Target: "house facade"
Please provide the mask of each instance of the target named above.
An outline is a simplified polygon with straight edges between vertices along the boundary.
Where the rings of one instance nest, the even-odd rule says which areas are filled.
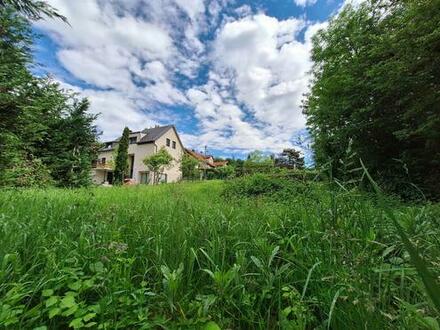
[[[143,162],[145,158],[154,154],[164,147],[173,158],[172,164],[162,172],[159,182],[176,182],[182,179],[182,173],[180,168],[181,160],[184,152],[184,148],[175,127],[172,124],[167,126],[158,126],[140,131],[130,133],[129,139],[128,156],[129,166],[127,178],[133,183],[140,184],[153,184],[153,174]],[[116,156],[116,151],[120,137],[118,140],[105,142],[103,147],[99,152],[97,161],[94,165],[93,172],[93,182],[96,184],[113,184],[113,176],[114,160]]]

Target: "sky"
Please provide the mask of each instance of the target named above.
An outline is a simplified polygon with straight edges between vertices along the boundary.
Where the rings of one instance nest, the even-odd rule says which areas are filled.
[[[312,63],[310,57],[312,35],[326,26],[328,19],[340,10],[343,0],[75,0],[52,0],[47,1],[69,20],[70,26],[58,20],[37,21],[33,28],[38,35],[34,49],[35,60],[39,65],[33,69],[37,75],[49,75],[63,87],[72,90],[91,101],[90,111],[99,115],[96,123],[101,133],[100,140],[105,141],[119,137],[125,125],[134,131],[158,125],[175,125],[185,146],[203,151],[206,145],[209,153],[222,157],[243,157],[253,150],[276,153],[285,148],[295,147],[303,150],[309,163],[312,156],[308,147],[310,141],[306,128],[306,121],[301,109],[301,101],[308,88]]]

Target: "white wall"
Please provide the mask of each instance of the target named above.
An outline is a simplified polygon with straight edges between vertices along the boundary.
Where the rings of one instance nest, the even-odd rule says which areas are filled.
[[[149,171],[143,163],[143,160],[148,156],[153,155],[156,151],[156,147],[152,142],[147,144],[135,144],[129,145],[128,152],[130,154],[134,154],[133,174],[133,178],[136,183],[140,183],[140,171]]]
[[[156,142],[158,151],[163,145],[170,154],[174,159],[172,166],[164,171],[168,178],[167,179],[168,182],[179,182],[182,178],[182,173],[180,167],[182,157],[184,150],[183,146],[180,142],[174,129],[170,128],[167,133],[161,136]],[[170,147],[166,147],[166,140],[168,137],[171,141]],[[172,149],[172,141],[176,141],[176,149]]]
[[[92,169],[92,180],[94,184],[103,184],[105,179],[105,171],[101,170]]]
[[[128,150],[128,155],[134,155],[133,174],[133,178],[136,183],[140,183],[141,177],[141,172],[148,172],[149,170],[143,163],[143,161],[146,157],[151,155],[158,151],[163,146],[170,154],[174,159],[171,167],[166,169],[164,172],[167,176],[167,182],[176,182],[182,179],[182,174],[180,168],[181,159],[184,151],[183,145],[180,142],[174,129],[170,128],[167,132],[158,139],[155,143],[139,144],[130,144]],[[99,160],[105,157],[107,163],[113,161],[113,156],[114,150],[109,151],[104,151],[99,153],[98,158]],[[104,172],[94,170],[95,174],[93,178],[94,182],[98,183],[102,183],[103,179],[98,172]],[[170,147],[166,147],[166,140],[168,137],[171,141]],[[172,149],[172,141],[176,141],[176,149]]]

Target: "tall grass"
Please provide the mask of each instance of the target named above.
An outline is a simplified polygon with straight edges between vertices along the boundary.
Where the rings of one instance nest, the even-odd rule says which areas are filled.
[[[24,190],[0,192],[0,327],[30,329],[39,327],[57,329],[90,327],[103,329],[130,328],[245,329],[354,329],[435,328],[438,323],[436,311],[425,293],[423,285],[393,224],[383,219],[383,209],[374,199],[355,191],[344,191],[318,184],[274,198],[258,197],[250,198],[222,197],[223,182],[207,182],[145,187],[100,188],[73,190]],[[390,200],[396,218],[429,267],[437,276],[440,259],[439,205],[406,206]]]

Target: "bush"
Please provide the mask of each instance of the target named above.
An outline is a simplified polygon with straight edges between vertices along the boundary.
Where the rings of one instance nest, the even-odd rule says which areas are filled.
[[[26,160],[19,158],[15,158],[16,161],[13,167],[7,169],[0,174],[0,186],[7,187],[46,187],[54,184],[54,182],[47,167],[44,165],[40,159],[32,159]]]
[[[207,171],[206,176],[207,180],[219,179],[223,180],[226,179],[230,179],[234,177],[235,177],[235,170],[233,166],[231,166],[227,165],[222,167],[216,168],[212,170]]]
[[[258,173],[234,179],[226,183],[223,193],[224,197],[241,197],[264,196],[273,196],[285,198],[299,193],[303,193],[307,188],[310,181],[311,175],[304,173],[305,171],[286,171],[278,173],[266,174]]]

